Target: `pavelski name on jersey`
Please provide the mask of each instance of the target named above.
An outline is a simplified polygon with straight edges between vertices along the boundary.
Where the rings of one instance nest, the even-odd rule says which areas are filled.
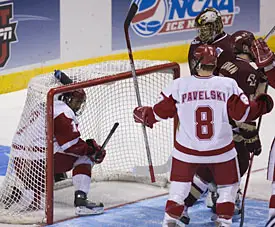
[[[207,91],[209,90],[203,90],[201,91],[195,91],[189,92],[182,94],[182,103],[199,100],[214,100],[226,102],[225,93],[220,91],[213,90]]]

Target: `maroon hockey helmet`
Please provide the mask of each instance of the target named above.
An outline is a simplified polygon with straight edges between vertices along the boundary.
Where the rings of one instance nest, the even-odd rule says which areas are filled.
[[[217,35],[221,34],[223,31],[223,25],[222,18],[220,12],[216,9],[212,7],[207,7],[209,8],[206,8],[196,16],[195,21],[195,28],[197,29],[200,40],[204,43],[210,43],[215,39]]]
[[[242,53],[251,55],[252,57],[251,50],[252,43],[255,39],[254,34],[248,31],[244,30],[241,30],[236,32],[231,35],[231,41],[234,53],[237,54],[242,54]]]
[[[198,64],[205,65],[216,65],[217,59],[218,56],[216,51],[216,47],[212,45],[210,45],[204,44],[200,46],[194,51],[194,55],[196,59],[198,62]]]

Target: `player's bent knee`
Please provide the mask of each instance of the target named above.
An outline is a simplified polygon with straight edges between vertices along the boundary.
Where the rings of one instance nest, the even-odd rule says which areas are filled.
[[[228,202],[235,203],[236,195],[239,188],[239,183],[235,183],[235,184],[223,186],[218,186],[218,191],[219,197],[217,201],[217,203],[223,203]]]

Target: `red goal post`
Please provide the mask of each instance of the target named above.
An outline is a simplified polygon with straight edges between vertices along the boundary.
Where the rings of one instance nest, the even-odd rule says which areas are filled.
[[[100,181],[105,180],[140,181],[145,182],[149,175],[140,177],[141,181],[132,171],[137,166],[148,166],[142,132],[139,124],[135,124],[132,116],[133,108],[137,106],[135,94],[129,62],[121,60],[119,61],[112,61],[89,65],[84,67],[72,68],[64,71],[73,80],[73,84],[64,86],[59,83],[52,74],[41,75],[33,79],[29,84],[27,98],[20,122],[19,127],[26,124],[30,117],[30,108],[34,108],[38,103],[44,100],[46,104],[42,105],[45,116],[45,126],[41,126],[41,130],[45,136],[45,173],[41,175],[46,177],[46,183],[45,188],[40,189],[41,185],[36,179],[35,183],[41,194],[41,209],[44,210],[44,217],[35,218],[25,208],[18,211],[16,206],[12,205],[13,210],[10,214],[8,209],[2,209],[1,204],[2,200],[11,194],[10,189],[16,184],[18,188],[24,187],[22,182],[14,172],[14,164],[16,156],[12,154],[15,150],[11,149],[10,160],[6,176],[0,194],[0,222],[11,223],[38,223],[45,222],[50,225],[59,218],[54,218],[54,203],[61,198],[54,198],[53,157],[53,134],[54,130],[53,121],[53,105],[54,101],[59,94],[81,88],[85,90],[87,97],[86,107],[83,113],[79,118],[79,129],[83,139],[95,138],[98,143],[102,144],[114,122],[119,122],[120,125],[108,144],[106,148],[107,152],[107,156],[102,164],[94,166],[92,173],[93,180]],[[180,77],[180,68],[178,64],[174,63],[159,61],[135,60],[136,71],[140,88],[141,98],[143,105],[153,105],[157,100],[159,93],[173,80]],[[167,162],[173,145],[174,124],[172,120],[161,122],[155,126],[153,130],[148,131],[149,143],[151,149],[153,165],[159,166]],[[167,174],[156,175],[156,180],[166,178],[167,181]],[[30,138],[35,136],[30,134]],[[4,221],[1,220],[4,215]]]

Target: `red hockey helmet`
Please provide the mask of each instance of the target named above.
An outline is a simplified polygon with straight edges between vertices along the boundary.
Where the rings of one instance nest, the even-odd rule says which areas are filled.
[[[200,46],[194,51],[194,55],[198,62],[199,63],[202,65],[216,65],[217,59],[218,56],[216,51],[216,47],[212,45],[211,45],[204,44]]]
[[[64,102],[74,111],[77,116],[81,115],[85,108],[86,104],[86,94],[84,90],[85,89],[80,89],[75,91],[67,92],[62,94],[59,99]]]
[[[231,35],[231,41],[233,49],[235,54],[242,54],[242,53],[251,55],[251,49],[252,43],[255,39],[254,34],[248,31],[242,30],[236,32]]]

